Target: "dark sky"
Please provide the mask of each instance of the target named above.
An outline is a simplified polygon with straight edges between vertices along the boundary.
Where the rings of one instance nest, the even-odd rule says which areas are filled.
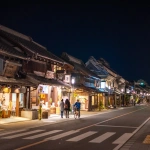
[[[111,67],[123,77],[128,80],[134,80],[143,79],[150,83],[150,68],[149,70],[150,62],[150,6],[142,4],[130,4],[126,1],[123,1],[119,3],[101,4],[87,4],[83,5],[71,4],[49,4],[43,5],[39,4],[29,5],[5,5],[0,5],[0,24],[8,27],[27,35],[32,37],[34,41],[38,42],[56,55],[60,56],[62,52],[66,52],[86,62],[90,56],[94,56],[97,60],[101,57],[108,61]]]

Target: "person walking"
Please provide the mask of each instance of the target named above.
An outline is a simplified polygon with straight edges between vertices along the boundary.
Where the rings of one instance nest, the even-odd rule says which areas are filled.
[[[64,109],[65,107],[66,117],[67,118],[69,118],[70,105],[70,103],[69,99],[66,99]]]
[[[61,114],[61,118],[63,118],[64,109],[64,105],[63,98],[60,103],[60,108]]]
[[[80,117],[80,112],[81,102],[80,104],[79,99],[77,99],[77,102],[73,105],[77,108],[78,114],[79,119]]]

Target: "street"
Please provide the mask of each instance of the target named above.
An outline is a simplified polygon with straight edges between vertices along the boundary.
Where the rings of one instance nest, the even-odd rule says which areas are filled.
[[[82,113],[80,119],[73,120],[52,124],[44,123],[39,126],[34,127],[35,124],[30,124],[30,122],[26,123],[26,127],[21,123],[16,123],[16,128],[14,124],[4,127],[4,130],[0,130],[0,149],[3,150],[44,150],[67,150],[69,149],[74,150],[78,149],[95,150],[101,149],[104,150],[116,150],[120,148],[131,136],[139,130],[150,116],[150,107],[145,105],[138,105],[134,107],[130,107],[119,109],[115,109],[110,112],[98,115],[94,115],[90,117],[82,118]],[[68,120],[71,118],[67,118]]]

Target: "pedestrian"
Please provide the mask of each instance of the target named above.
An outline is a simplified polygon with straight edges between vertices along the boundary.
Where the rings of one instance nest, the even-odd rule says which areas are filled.
[[[80,104],[79,99],[77,99],[77,102],[73,105],[77,108],[78,114],[78,118],[80,118],[80,112],[81,102]]]
[[[64,107],[66,114],[66,118],[69,118],[70,105],[70,103],[69,99],[66,99]]]
[[[61,114],[61,118],[63,118],[64,109],[64,105],[63,98],[60,103],[60,108]]]

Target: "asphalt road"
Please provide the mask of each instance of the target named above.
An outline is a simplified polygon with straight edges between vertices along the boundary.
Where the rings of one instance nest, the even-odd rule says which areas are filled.
[[[25,124],[17,123],[15,128],[15,124],[10,125],[6,127],[3,131],[0,131],[0,150],[78,150],[85,150],[83,149],[90,150],[99,150],[97,149],[106,150],[116,150],[120,148],[131,136],[139,130],[150,117],[150,106],[138,106],[132,107],[125,109],[121,109],[107,113],[96,115],[91,116],[93,117],[82,118],[74,120],[53,124],[49,124],[49,123],[37,125],[37,127],[33,127],[33,122],[32,124],[29,122]]]

